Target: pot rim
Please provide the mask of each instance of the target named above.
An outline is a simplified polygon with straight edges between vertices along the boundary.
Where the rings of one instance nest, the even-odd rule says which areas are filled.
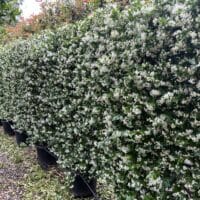
[[[49,150],[47,146],[37,145],[34,146],[39,149],[43,149],[44,150],[56,159],[58,159],[58,156],[57,156]]]

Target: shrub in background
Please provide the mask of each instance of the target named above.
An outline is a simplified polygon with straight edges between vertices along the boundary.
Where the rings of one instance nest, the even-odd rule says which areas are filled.
[[[41,3],[41,13],[37,15],[31,15],[28,19],[20,18],[16,24],[6,25],[0,32],[0,43],[3,44],[9,43],[11,41],[21,38],[25,39],[28,38],[34,34],[39,33],[43,30],[49,29],[54,30],[63,25],[67,23],[73,23],[86,17],[99,7],[102,7],[100,0],[90,1],[86,1],[78,0],[73,3],[69,1],[62,0],[60,1]],[[107,1],[102,3],[105,6],[111,3],[115,3],[119,4],[123,9],[129,2],[117,1]]]
[[[10,24],[16,21],[16,17],[20,14],[19,4],[20,6],[21,1],[15,0],[10,0],[4,1],[4,0],[0,2],[0,26],[4,25],[5,24]]]
[[[2,42],[7,43],[13,40],[15,40],[19,38],[23,38],[25,39],[29,37],[34,34],[39,33],[43,30],[48,29],[54,29],[62,25],[71,21],[70,10],[68,6],[61,2],[56,2],[52,3],[45,3],[41,4],[41,13],[37,15],[33,15],[28,18],[29,19],[20,18],[20,20],[14,25],[10,25],[5,27],[6,32],[6,36],[3,37],[5,38],[2,38]]]
[[[197,199],[199,195],[198,187],[199,183],[199,131],[200,120],[199,111],[200,107],[199,64],[199,43],[200,9],[198,0],[186,1],[175,2],[167,1],[155,1],[151,4],[146,5],[136,0],[134,6],[121,12],[117,9],[106,8],[98,11],[88,18],[75,24],[61,28],[55,32],[47,31],[24,42],[20,41],[2,50],[0,56],[1,68],[6,70],[1,80],[6,87],[13,88],[8,91],[12,95],[13,109],[18,126],[27,130],[32,137],[32,142],[47,143],[59,158],[59,162],[63,168],[72,169],[77,172],[86,173],[86,177],[103,176],[114,182],[118,199]],[[12,77],[12,81],[6,82],[6,77]],[[8,103],[3,101],[3,105]]]

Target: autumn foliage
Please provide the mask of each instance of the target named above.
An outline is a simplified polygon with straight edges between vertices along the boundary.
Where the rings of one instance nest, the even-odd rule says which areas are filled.
[[[19,38],[23,38],[25,39],[34,34],[46,29],[55,29],[59,26],[60,26],[66,23],[74,22],[83,18],[92,12],[97,8],[107,3],[101,0],[74,0],[76,1],[72,4],[73,3],[68,3],[68,4],[64,1],[59,1],[48,3],[42,3],[41,6],[41,13],[37,15],[33,15],[27,19],[21,18],[20,19],[15,25],[9,25],[5,27],[5,30],[6,34],[5,34],[3,39],[0,38],[1,41],[2,39],[4,44],[5,43],[15,40]],[[121,4],[125,5],[128,1],[124,0],[112,0],[109,2],[121,2]]]
[[[66,4],[57,2],[55,3],[42,3],[41,6],[41,13],[37,15],[32,15],[27,19],[25,19],[21,17],[17,24],[13,25],[10,25],[5,27],[6,31],[7,34],[5,38],[5,42],[11,41],[20,38],[27,38],[33,34],[38,33],[43,30],[46,29],[54,29],[60,25],[64,24],[62,23],[67,23],[71,21],[72,16],[70,8]]]

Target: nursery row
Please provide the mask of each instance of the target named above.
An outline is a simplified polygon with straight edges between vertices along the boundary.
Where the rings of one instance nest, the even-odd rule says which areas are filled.
[[[96,195],[96,179],[91,179],[88,183],[85,179],[81,174],[75,173],[74,176],[73,187],[71,191],[73,194],[75,198],[79,198],[94,197],[98,200],[98,198]],[[35,144],[37,155],[38,164],[43,168],[41,169],[48,170],[50,166],[51,167],[53,166],[57,166],[57,160],[58,160],[57,156],[48,149],[47,146],[39,146]],[[11,136],[15,136],[16,142],[18,146],[22,145],[23,144],[27,145],[29,144],[30,136],[28,136],[26,132],[20,132],[14,129],[14,125],[13,121],[1,120],[0,121],[0,126],[2,126],[5,134]]]
[[[200,150],[199,146],[200,132],[200,0],[179,0],[175,1],[167,0],[155,0],[145,5],[140,1],[133,1],[133,5],[123,11],[109,7],[98,10],[86,19],[59,29],[55,31],[47,31],[28,40],[19,40],[0,49],[0,118],[14,121],[16,129],[20,132],[26,132],[29,138],[29,142],[38,146],[45,146],[58,158],[57,162],[62,168],[82,175],[88,181],[101,176],[114,185],[117,198],[121,200],[143,199],[147,200],[156,199],[198,199],[200,195],[199,187],[200,183]]]

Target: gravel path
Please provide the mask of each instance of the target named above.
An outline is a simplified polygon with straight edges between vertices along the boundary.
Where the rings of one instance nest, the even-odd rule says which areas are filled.
[[[22,196],[23,190],[24,189],[20,186],[19,181],[22,177],[23,178],[24,173],[24,169],[22,165],[21,167],[21,164],[14,164],[12,163],[4,152],[0,152],[0,199],[3,200],[20,200]]]
[[[24,190],[23,188],[22,181],[27,173],[29,168],[30,168],[30,162],[26,162],[27,158],[29,158],[32,152],[31,148],[26,148],[22,150],[18,148],[14,140],[14,138],[5,136],[3,133],[2,129],[0,127],[0,181],[0,200],[22,200],[23,198],[23,194]]]

